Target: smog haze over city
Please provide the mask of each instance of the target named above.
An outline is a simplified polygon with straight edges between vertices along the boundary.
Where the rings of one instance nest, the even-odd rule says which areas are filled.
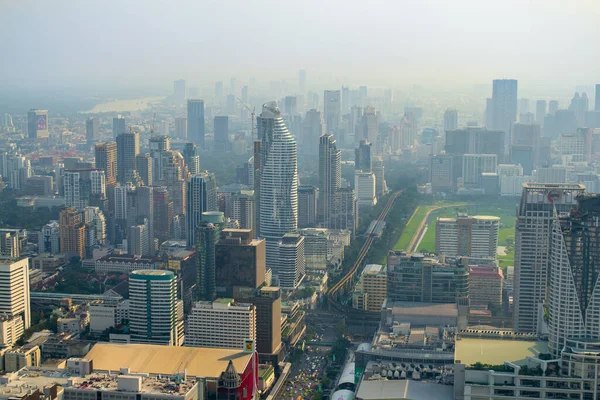
[[[306,0],[300,1],[0,0],[0,383],[0,400],[160,399],[165,400],[369,400],[597,399],[600,388],[600,55],[600,1],[585,0]]]

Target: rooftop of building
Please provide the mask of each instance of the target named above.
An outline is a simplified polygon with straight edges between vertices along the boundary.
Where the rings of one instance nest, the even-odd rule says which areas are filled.
[[[169,279],[175,275],[172,271],[164,270],[138,270],[131,272],[131,277],[138,279]]]
[[[537,341],[494,339],[470,338],[463,337],[456,341],[456,349],[455,358],[457,363],[461,363],[467,365],[471,365],[479,362],[485,364],[497,365],[502,364],[507,361],[517,364],[525,364],[527,356],[537,357],[541,354],[548,353],[548,343],[544,341]]]
[[[180,380],[182,378],[160,377],[146,377],[126,375],[108,374],[93,373],[82,378],[72,378],[73,383],[72,388],[77,389],[109,391],[116,391],[137,392],[147,394],[160,394],[183,395],[192,389],[196,383],[190,379],[190,381]],[[136,388],[137,390],[129,388],[129,390],[125,389],[122,382],[126,380],[134,382],[141,379],[141,384]]]
[[[385,268],[383,265],[377,264],[369,264],[364,267],[363,273],[368,274],[376,274],[378,273],[385,272]]]
[[[140,263],[145,263],[150,264],[155,263],[156,259],[152,257],[146,257],[137,255],[127,254],[111,254],[100,258],[96,261],[105,262],[116,262],[133,263],[131,262]]]
[[[454,387],[451,385],[446,385],[430,382],[411,380],[390,380],[386,379],[374,380],[363,380],[361,382],[355,397],[365,400],[411,399],[425,399],[448,400],[454,399]]]
[[[527,182],[522,184],[525,189],[566,189],[570,190],[574,189],[579,190],[585,190],[585,185],[578,183],[541,183]]]
[[[503,274],[502,269],[494,266],[469,266],[469,272],[470,278],[497,278],[501,279],[504,277]]]
[[[225,371],[230,360],[231,360],[236,370],[240,373],[245,370],[251,358],[252,353],[245,353],[241,350],[170,346],[139,344],[124,344],[98,343],[83,357],[93,361],[94,371],[116,371],[122,368],[129,368],[132,373],[147,373],[155,375],[174,375],[185,370],[188,376],[196,377],[217,378]]]
[[[430,316],[453,317],[458,317],[458,309],[456,304],[452,303],[437,303],[415,302],[394,302],[385,300],[384,307],[387,309],[391,309],[393,315],[417,315]]]

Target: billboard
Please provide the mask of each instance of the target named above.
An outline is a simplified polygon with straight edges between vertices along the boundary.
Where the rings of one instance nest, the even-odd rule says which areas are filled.
[[[47,128],[47,115],[38,115],[37,117],[36,130],[46,130]]]

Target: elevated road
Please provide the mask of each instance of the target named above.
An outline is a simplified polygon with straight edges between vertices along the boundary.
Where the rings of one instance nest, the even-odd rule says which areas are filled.
[[[343,305],[339,300],[342,294],[352,289],[354,280],[362,270],[365,259],[373,243],[378,236],[372,232],[366,235],[365,241],[354,264],[346,273],[328,292],[328,303],[330,311],[352,315],[353,318],[357,317],[359,319],[372,321],[379,320],[381,314],[359,310]],[[395,200],[404,191],[400,190],[393,193],[389,198],[385,206],[377,219],[377,223],[383,222],[392,208]]]

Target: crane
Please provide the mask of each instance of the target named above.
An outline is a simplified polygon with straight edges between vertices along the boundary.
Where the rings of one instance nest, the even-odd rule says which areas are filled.
[[[250,106],[243,101],[241,99],[237,98],[238,102],[251,113],[251,130],[252,142],[251,146],[254,146],[255,134],[254,135],[255,125],[255,108],[254,106],[251,110]]]

